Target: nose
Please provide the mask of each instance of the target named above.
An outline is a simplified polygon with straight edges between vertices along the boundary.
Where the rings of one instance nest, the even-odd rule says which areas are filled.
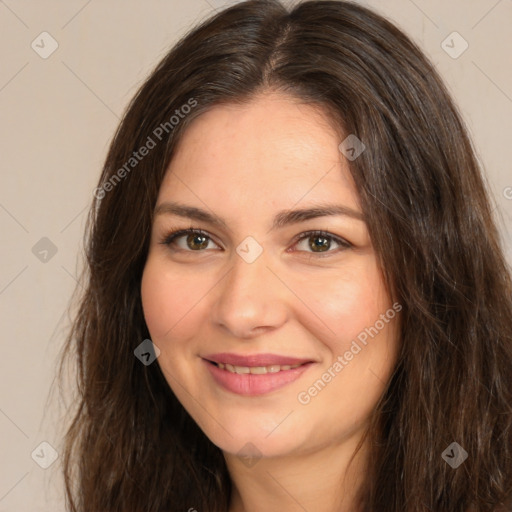
[[[213,323],[237,339],[248,339],[279,328],[286,322],[289,312],[288,305],[291,292],[268,265],[264,253],[252,263],[248,263],[236,254],[233,265],[217,286],[212,309],[211,308]]]

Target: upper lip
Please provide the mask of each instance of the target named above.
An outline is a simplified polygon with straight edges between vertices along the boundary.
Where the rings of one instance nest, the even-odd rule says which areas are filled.
[[[312,360],[267,353],[265,354],[242,355],[231,353],[218,353],[204,356],[203,359],[217,363],[230,364],[234,366],[249,367],[253,367],[279,365],[297,365],[312,362]]]

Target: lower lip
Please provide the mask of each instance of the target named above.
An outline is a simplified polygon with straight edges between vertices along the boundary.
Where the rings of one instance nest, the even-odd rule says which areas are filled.
[[[282,370],[276,373],[256,374],[237,374],[220,368],[207,360],[203,360],[214,379],[220,386],[229,391],[236,394],[248,396],[253,396],[265,394],[279,389],[297,380],[313,363],[306,363],[296,368],[288,370]]]

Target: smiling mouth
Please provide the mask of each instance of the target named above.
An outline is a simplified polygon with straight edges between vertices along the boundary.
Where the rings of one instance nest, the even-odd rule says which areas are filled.
[[[299,367],[306,363],[299,364],[293,365],[280,365],[258,366],[254,366],[250,367],[246,366],[239,366],[233,365],[226,363],[217,363],[212,361],[208,361],[212,364],[223,370],[233,373],[240,374],[244,374],[263,375],[269,373],[277,373],[283,371],[291,370]]]
[[[236,362],[250,364],[251,357],[235,356],[227,354],[216,356],[217,361],[205,358],[203,360],[216,384],[229,392],[244,396],[259,396],[276,391],[290,384],[300,378],[302,374],[316,363],[305,360],[301,361],[296,359],[277,356],[255,356],[251,359],[259,359],[259,361],[254,361],[251,366],[230,364]],[[296,363],[294,364],[270,364],[262,365],[262,363],[275,363],[272,359],[279,359],[284,363]],[[220,362],[230,358],[231,362]]]

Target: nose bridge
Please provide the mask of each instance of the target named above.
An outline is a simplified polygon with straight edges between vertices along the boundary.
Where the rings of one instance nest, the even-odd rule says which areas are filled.
[[[275,328],[284,322],[286,317],[286,307],[284,286],[269,268],[269,262],[264,252],[252,262],[237,253],[234,257],[232,266],[225,277],[219,284],[217,299],[212,309],[213,321],[217,324],[228,330],[236,337],[250,337],[255,330],[259,331],[263,328]]]

